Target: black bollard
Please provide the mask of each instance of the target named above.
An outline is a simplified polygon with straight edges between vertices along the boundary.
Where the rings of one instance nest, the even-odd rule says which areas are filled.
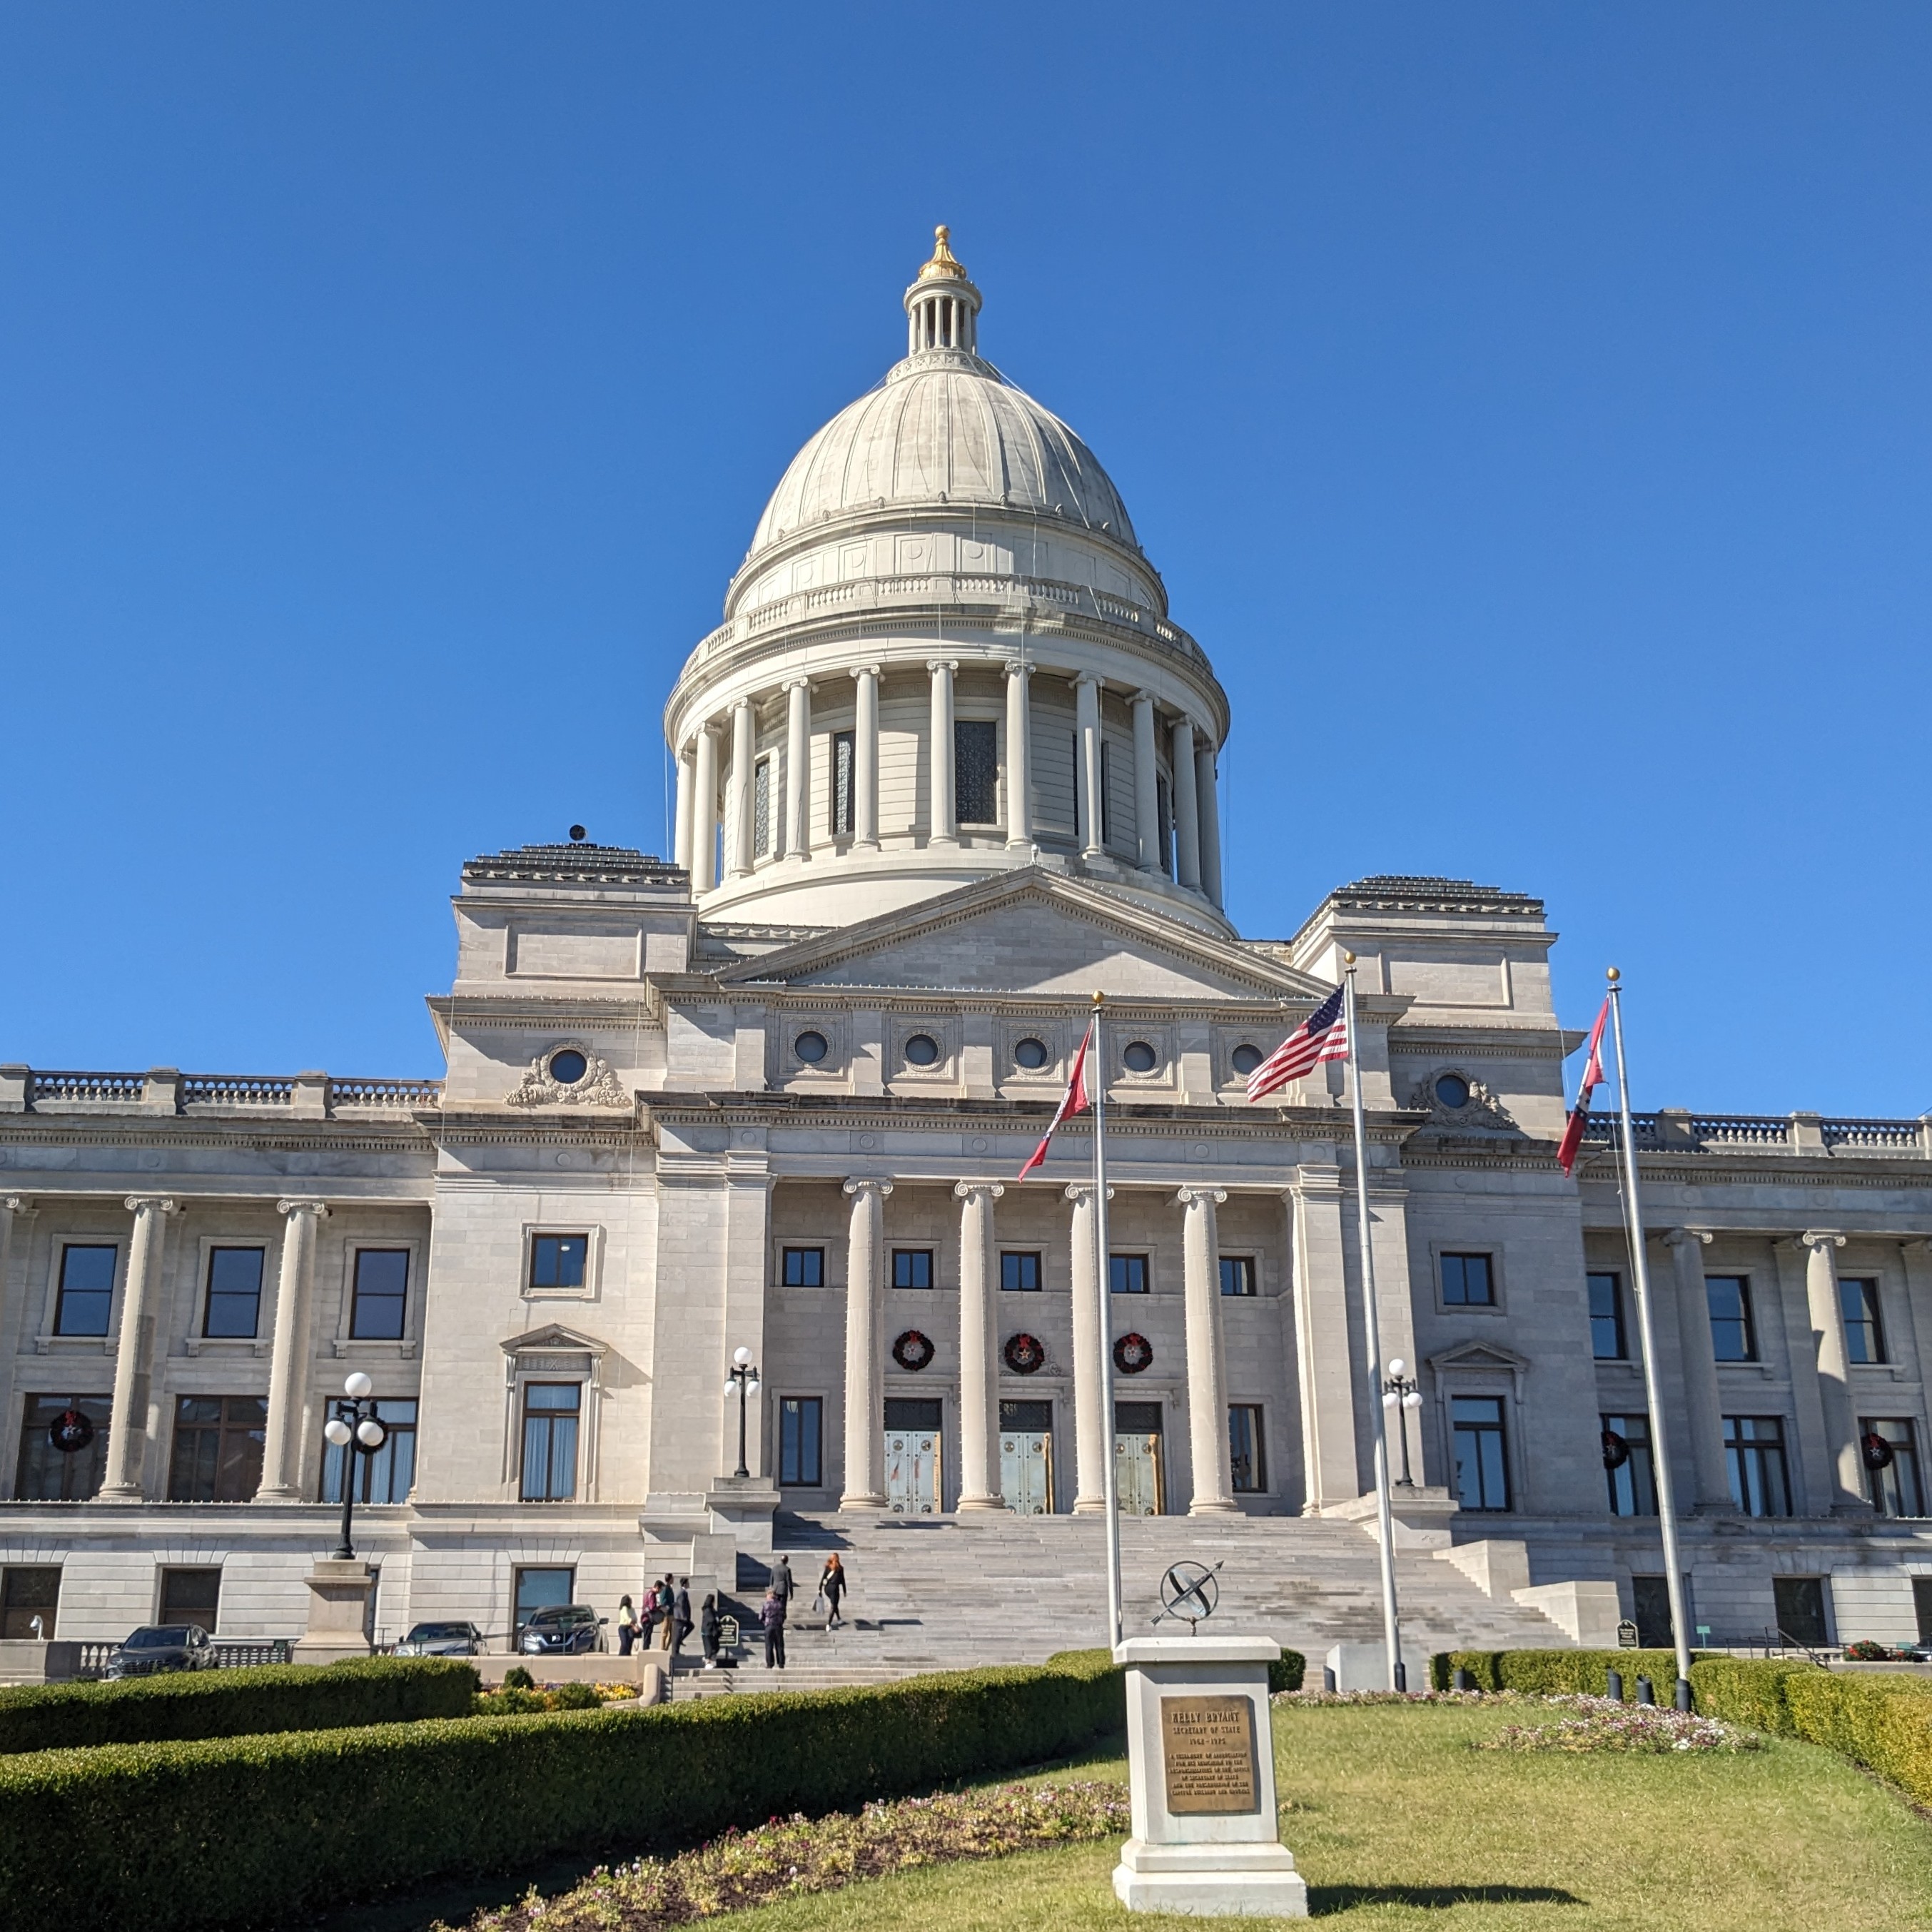
[[[1407,1688],[1406,1664],[1399,1659],[1395,1666],[1395,1689],[1399,1693],[1406,1693]]]
[[[1655,1700],[1652,1680],[1647,1676],[1640,1675],[1636,1680],[1636,1701],[1640,1706],[1654,1706]]]
[[[1622,1672],[1612,1666],[1606,1670],[1607,1687],[1606,1694],[1610,1700],[1621,1702],[1624,1698],[1624,1683]]]
[[[1324,1666],[1323,1671],[1323,1689],[1325,1693],[1334,1693],[1337,1688],[1337,1681],[1335,1670]]]
[[[1474,1692],[1477,1688],[1473,1674],[1466,1668],[1456,1667],[1453,1674],[1453,1689],[1460,1693]]]
[[[1676,1683],[1675,1708],[1681,1713],[1691,1713],[1694,1708],[1693,1688],[1689,1680],[1679,1676]]]

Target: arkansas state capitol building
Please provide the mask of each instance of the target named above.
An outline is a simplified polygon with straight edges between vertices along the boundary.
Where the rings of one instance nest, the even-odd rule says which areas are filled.
[[[775,1512],[1080,1513],[1098,1508],[1106,1456],[1136,1513],[1360,1517],[1372,1468],[1349,1132],[1339,1066],[1251,1106],[1243,1076],[1334,987],[1345,949],[1359,955],[1381,1332],[1419,1381],[1403,1522],[1532,1578],[1594,1580],[1648,1626],[1663,1618],[1650,1452],[1612,1159],[1599,1140],[1568,1180],[1556,1166],[1568,1034],[1552,1009],[1541,902],[1457,880],[1380,876],[1338,888],[1286,939],[1244,939],[1225,915],[1216,762],[1233,722],[1206,652],[1180,626],[1114,486],[1080,438],[980,355],[980,296],[941,237],[904,298],[905,356],[809,440],[777,484],[713,631],[692,650],[664,714],[678,778],[674,860],[591,842],[534,845],[470,860],[455,895],[456,977],[430,1004],[448,1061],[442,1081],[0,1069],[0,1382],[4,1634],[114,1638],[153,1617],[196,1616],[226,1636],[299,1635],[344,1475],[321,1426],[347,1372],[368,1373],[391,1433],[358,1469],[360,1553],[381,1565],[375,1627],[459,1617],[499,1632],[544,1600],[615,1600],[668,1569],[731,1580],[734,1552],[771,1550]],[[1640,1117],[1651,1271],[1696,1614],[1718,1637],[1911,1637],[1932,1611],[1924,1462],[1932,1336],[1932,1123],[1662,1111]],[[1120,1369],[1111,1428],[1098,1400],[1089,1138],[1076,1123],[1025,1185],[1012,1180],[1058,1100],[1095,988],[1108,994],[1111,1274]],[[759,1369],[741,1478],[730,1364],[741,1347]],[[68,1410],[92,1424],[82,1447],[56,1446]]]

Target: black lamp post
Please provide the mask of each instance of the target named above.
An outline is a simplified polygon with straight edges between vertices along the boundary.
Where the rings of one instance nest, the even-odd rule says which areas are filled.
[[[334,1554],[335,1560],[353,1560],[352,1513],[356,1483],[362,1471],[356,1456],[371,1456],[384,1445],[387,1432],[381,1421],[370,1377],[359,1371],[351,1373],[344,1382],[344,1397],[332,1402],[333,1413],[325,1425],[324,1435],[331,1444],[343,1450],[343,1510],[340,1544]]]
[[[728,1399],[735,1391],[739,1400],[740,1412],[738,1461],[734,1474],[736,1478],[747,1478],[750,1474],[747,1465],[747,1407],[748,1397],[759,1393],[758,1372],[752,1364],[751,1350],[741,1346],[734,1353],[733,1366],[728,1371],[724,1393]]]
[[[1406,1363],[1398,1357],[1389,1361],[1388,1377],[1382,1383],[1384,1408],[1395,1412],[1402,1450],[1402,1486],[1413,1486],[1407,1428],[1407,1413],[1420,1407],[1422,1400],[1418,1380],[1405,1376]]]

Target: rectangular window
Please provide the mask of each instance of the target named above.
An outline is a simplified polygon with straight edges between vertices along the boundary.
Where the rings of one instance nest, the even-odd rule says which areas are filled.
[[[779,1481],[782,1486],[811,1487],[822,1486],[823,1401],[818,1397],[782,1397],[779,1405]]]
[[[1501,1511],[1510,1508],[1502,1400],[1496,1397],[1456,1396],[1450,1400],[1455,1472],[1459,1499],[1463,1510]]]
[[[520,1568],[516,1570],[513,1618],[515,1630],[520,1630],[538,1610],[568,1605],[574,1601],[574,1570],[568,1568]]]
[[[1720,1362],[1756,1360],[1757,1353],[1748,1280],[1741,1276],[1706,1276],[1705,1280],[1714,1357]]]
[[[1494,1301],[1491,1256],[1486,1252],[1456,1253],[1444,1253],[1440,1257],[1443,1303],[1447,1306],[1491,1306]]]
[[[98,1395],[32,1395],[26,1398],[14,1494],[16,1500],[77,1501],[89,1499],[98,1493],[104,1479],[112,1398],[104,1393]],[[56,1444],[53,1427],[71,1410],[78,1412],[92,1427],[92,1437],[84,1446],[64,1450]],[[86,1431],[63,1426],[62,1438],[74,1440]]]
[[[1000,1258],[1000,1287],[1005,1292],[1039,1292],[1042,1287],[1041,1255],[1036,1252],[1003,1251]]]
[[[1657,1515],[1648,1415],[1639,1414],[1604,1414],[1601,1418],[1610,1508],[1613,1515],[1624,1517]],[[1611,1438],[1620,1438],[1621,1449]]]
[[[170,1502],[232,1502],[250,1501],[260,1486],[267,1409],[266,1397],[252,1396],[180,1396],[177,1400],[168,1494]]]
[[[933,1286],[933,1251],[926,1250],[896,1249],[892,1252],[892,1286],[896,1288],[920,1290],[930,1289]]]
[[[1914,1425],[1910,1418],[1864,1418],[1859,1424],[1873,1506],[1883,1515],[1916,1519],[1926,1515],[1917,1454]],[[1880,1468],[1871,1468],[1872,1456],[1880,1444],[1889,1457]]]
[[[1879,1364],[1888,1360],[1877,1282],[1872,1279],[1840,1278],[1839,1286],[1850,1360],[1854,1364]]]
[[[830,796],[831,832],[835,836],[850,835],[854,830],[854,812],[855,785],[855,743],[854,731],[848,730],[832,734],[832,755]]]
[[[48,1640],[54,1637],[62,1572],[58,1565],[7,1568],[0,1576],[0,1638]]]
[[[1149,1292],[1148,1258],[1144,1255],[1113,1254],[1109,1256],[1110,1290],[1114,1294],[1146,1294]]]
[[[1667,1576],[1632,1574],[1634,1619],[1637,1626],[1640,1644],[1646,1648],[1667,1648],[1675,1645],[1674,1628],[1671,1612]]]
[[[768,757],[755,762],[753,780],[753,850],[754,857],[768,856],[772,848],[772,790],[773,760]]]
[[[62,1336],[105,1336],[108,1333],[117,1250],[112,1245],[70,1244],[63,1247],[54,1332]]]
[[[542,1234],[533,1236],[531,1246],[530,1286],[536,1288],[577,1288],[584,1286],[586,1278],[589,1238],[584,1234]]]
[[[378,1400],[379,1417],[386,1432],[383,1444],[372,1454],[356,1450],[358,1503],[399,1504],[406,1502],[413,1484],[418,1406],[415,1400]],[[348,1450],[329,1443],[325,1446],[320,1501],[338,1505],[342,1500],[343,1462]]]
[[[782,1252],[782,1285],[788,1286],[819,1287],[824,1285],[824,1250],[820,1247],[786,1247]]]
[[[214,1636],[218,1625],[221,1572],[218,1567],[184,1568],[165,1568],[160,1572],[158,1622],[162,1624],[191,1624]]]
[[[524,1501],[574,1500],[577,1484],[578,1447],[581,1402],[581,1384],[532,1383],[525,1385],[521,1498]]]
[[[406,1250],[359,1250],[356,1255],[350,1331],[352,1339],[396,1340],[404,1336],[409,1258]]]
[[[1596,1359],[1618,1360],[1628,1358],[1620,1276],[1615,1272],[1592,1273],[1587,1276],[1594,1355]]]
[[[1258,1405],[1236,1404],[1228,1407],[1228,1424],[1232,1487],[1236,1493],[1258,1493],[1266,1490],[1262,1407]]]
[[[1723,1421],[1732,1498],[1742,1514],[1754,1516],[1789,1516],[1791,1510],[1781,1420],[1776,1418],[1725,1416]]]
[[[1252,1297],[1256,1294],[1255,1260],[1252,1257],[1222,1256],[1220,1261],[1220,1293],[1224,1296]]]
[[[1773,1583],[1775,1612],[1778,1630],[1789,1642],[1816,1648],[1828,1642],[1822,1578],[1817,1576],[1774,1576]]]
[[[202,1334],[206,1337],[254,1339],[258,1334],[265,1253],[260,1247],[217,1247],[210,1252]]]
[[[996,724],[992,721],[956,720],[955,724],[955,789],[956,820],[962,825],[992,825],[998,819],[998,754]]]

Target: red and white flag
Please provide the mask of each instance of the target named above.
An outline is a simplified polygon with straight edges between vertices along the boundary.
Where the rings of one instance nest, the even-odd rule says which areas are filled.
[[[1019,1172],[1017,1179],[1022,1181],[1045,1161],[1053,1135],[1066,1119],[1090,1108],[1093,1100],[1085,1079],[1085,1061],[1094,1033],[1091,1023],[1077,1051],[1072,1067],[1069,1087],[1042,1141]]]
[[[1338,986],[1302,1025],[1290,1035],[1247,1077],[1246,1097],[1252,1102],[1305,1076],[1323,1062],[1346,1060],[1348,1055],[1348,1031],[1344,1008],[1344,988]]]
[[[1588,1052],[1576,1102],[1569,1115],[1558,1152],[1558,1163],[1567,1176],[1571,1173],[1588,1119],[1593,1090],[1604,1080],[1600,1051],[1602,1036],[1609,1012],[1609,1000],[1606,997],[1589,1036]]]

